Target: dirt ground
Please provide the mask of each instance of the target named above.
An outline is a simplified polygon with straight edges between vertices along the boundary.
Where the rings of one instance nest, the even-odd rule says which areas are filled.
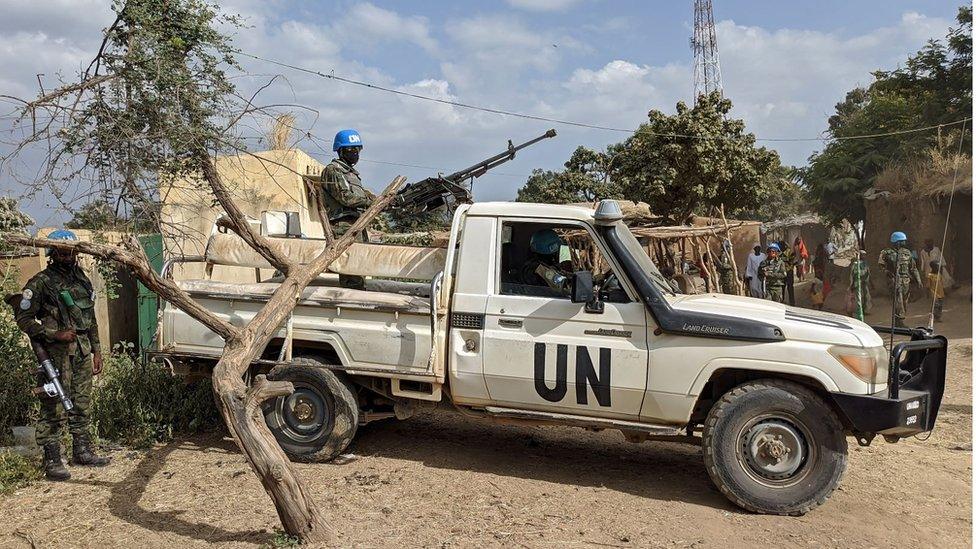
[[[802,517],[776,517],[748,514],[730,504],[709,482],[698,447],[666,443],[630,444],[615,432],[594,433],[572,428],[518,427],[494,425],[446,412],[435,412],[401,422],[380,422],[363,427],[349,452],[338,464],[297,465],[337,531],[343,546],[394,547],[744,547],[748,546],[885,547],[970,547],[972,543],[972,358],[971,289],[963,288],[946,305],[946,321],[937,327],[951,338],[947,391],[938,425],[928,440],[911,439],[893,445],[877,441],[869,448],[858,448],[851,438],[850,465],[841,486],[825,505]],[[98,470],[72,468],[73,480],[63,484],[37,483],[0,500],[5,517],[0,526],[0,547],[192,547],[196,546],[253,547],[269,543],[278,521],[272,505],[230,439],[212,435],[177,440],[145,452],[116,450],[112,466]],[[915,302],[910,311],[910,324],[925,324],[927,303]],[[880,301],[869,321],[882,322]]]

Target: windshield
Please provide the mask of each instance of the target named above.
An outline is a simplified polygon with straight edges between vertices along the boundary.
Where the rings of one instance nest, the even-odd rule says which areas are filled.
[[[629,253],[641,268],[649,277],[660,291],[667,294],[675,295],[674,291],[667,282],[656,266],[651,260],[643,248],[624,223],[621,221],[615,224],[615,228],[621,242]]]

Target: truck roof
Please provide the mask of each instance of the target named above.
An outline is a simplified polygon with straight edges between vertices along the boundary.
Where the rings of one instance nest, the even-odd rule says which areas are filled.
[[[498,216],[550,218],[584,221],[592,221],[595,209],[578,206],[515,202],[499,202],[480,202],[472,204],[467,215],[480,216]]]

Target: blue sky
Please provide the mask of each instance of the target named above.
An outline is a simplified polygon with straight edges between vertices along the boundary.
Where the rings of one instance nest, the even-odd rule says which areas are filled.
[[[493,2],[431,1],[337,1],[235,0],[221,3],[227,11],[244,15],[250,28],[239,30],[235,42],[245,51],[315,69],[431,96],[552,117],[618,127],[637,127],[650,108],[673,112],[675,103],[692,97],[692,1],[514,0]],[[930,39],[944,36],[960,4],[953,1],[858,1],[778,2],[762,0],[716,0],[714,8],[726,95],[735,102],[734,115],[745,119],[749,130],[761,137],[814,137],[820,135],[834,106],[851,87],[869,83],[871,70],[894,67]],[[315,111],[298,110],[299,124],[318,138],[297,145],[326,162],[331,155],[327,145],[338,128],[357,127],[367,140],[361,170],[369,186],[380,188],[399,172],[414,180],[430,175],[430,170],[388,164],[415,164],[450,172],[498,151],[509,138],[518,141],[543,133],[550,125],[395,97],[275,67],[258,61],[244,60],[247,73],[236,80],[243,93],[252,90],[276,73],[287,77],[262,94],[266,102],[295,102]],[[44,73],[48,87],[58,71],[69,74],[88,61],[111,14],[103,0],[0,1],[0,94],[28,96],[36,93],[36,73]],[[477,199],[511,199],[533,168],[557,169],[578,144],[601,148],[625,136],[613,133],[556,126],[559,138],[541,143],[476,184]],[[0,192],[18,197],[23,188],[13,178],[27,178],[36,168],[27,155],[19,166],[8,166],[0,176]],[[819,143],[772,144],[786,163],[802,165]],[[27,210],[40,220],[54,220],[43,197],[23,201]]]

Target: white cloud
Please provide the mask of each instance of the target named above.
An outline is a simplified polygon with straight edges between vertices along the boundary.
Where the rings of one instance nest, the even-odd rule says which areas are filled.
[[[530,11],[543,12],[564,11],[580,3],[580,0],[507,0],[508,4],[513,7]]]
[[[427,18],[418,16],[404,17],[393,11],[381,8],[369,3],[362,3],[354,5],[333,27],[333,31],[340,35],[345,45],[355,45],[359,47],[369,47],[376,44],[403,41],[417,45],[430,54],[436,53],[438,49],[437,41],[432,37]]]
[[[725,93],[735,104],[733,115],[746,119],[749,129],[761,137],[816,137],[826,128],[826,119],[849,90],[858,85],[868,85],[872,80],[871,72],[880,68],[892,68],[904,63],[907,55],[916,51],[930,38],[944,35],[951,21],[906,12],[895,25],[878,28],[860,35],[844,36],[838,33],[792,29],[769,30],[761,27],[740,25],[728,20],[718,23],[717,31]],[[776,147],[788,163],[803,164],[818,143],[766,143]]]

